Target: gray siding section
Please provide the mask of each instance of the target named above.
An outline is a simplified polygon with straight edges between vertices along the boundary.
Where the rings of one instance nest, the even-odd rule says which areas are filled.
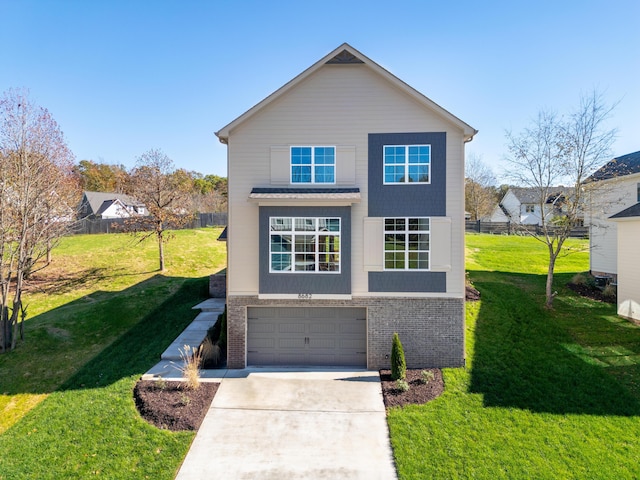
[[[351,207],[270,207],[264,206],[260,208],[259,219],[259,293],[264,294],[296,294],[300,293],[323,294],[351,294]],[[323,217],[341,217],[341,237],[340,242],[341,270],[340,274],[306,273],[269,273],[269,220],[270,216]]]
[[[418,271],[413,272],[403,271],[386,271],[382,272],[369,272],[369,292],[446,292],[446,272],[440,272]]]
[[[368,216],[373,217],[404,216],[446,216],[446,132],[429,132],[427,133],[405,133],[369,134],[368,147],[369,162],[368,169]],[[383,145],[408,145],[411,144],[431,144],[431,184],[383,185]]]

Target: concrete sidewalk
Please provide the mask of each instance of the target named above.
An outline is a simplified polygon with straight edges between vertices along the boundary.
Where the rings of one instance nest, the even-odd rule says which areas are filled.
[[[176,480],[198,480],[206,478],[247,479],[383,479],[397,479],[391,450],[384,406],[377,372],[305,369],[301,371],[290,370],[256,369],[228,370],[179,472]]]

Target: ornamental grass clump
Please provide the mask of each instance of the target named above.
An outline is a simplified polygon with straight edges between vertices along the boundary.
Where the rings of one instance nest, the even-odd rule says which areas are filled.
[[[397,380],[402,379],[403,381],[406,377],[406,362],[403,347],[401,342],[397,333],[394,333],[392,340],[391,363],[391,376],[392,380]]]
[[[185,381],[187,388],[193,390],[199,389],[200,383],[200,372],[201,354],[198,348],[185,345],[183,349],[180,350],[180,355],[183,363],[179,368]]]

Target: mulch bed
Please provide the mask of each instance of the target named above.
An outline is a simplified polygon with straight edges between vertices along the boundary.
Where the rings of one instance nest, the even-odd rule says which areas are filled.
[[[608,303],[616,303],[616,298],[611,296],[607,296],[603,295],[602,291],[596,287],[586,284],[581,284],[567,283],[567,288],[575,292],[584,297],[587,297],[596,300]]]
[[[410,404],[424,404],[440,396],[444,390],[444,384],[441,369],[407,369],[406,374],[406,380],[410,387],[408,391],[404,392],[397,388],[396,381],[391,380],[391,370],[380,370],[381,383],[384,403],[387,408],[392,407],[399,407]],[[432,371],[434,375],[434,379],[425,384],[422,380],[422,370]]]
[[[473,287],[467,284],[466,288],[466,292],[465,298],[466,296],[466,301],[479,301],[481,297],[481,295],[479,291]]]
[[[136,383],[133,394],[137,409],[145,420],[156,427],[173,431],[190,430],[197,430],[202,422],[219,386],[219,383],[207,382],[201,382],[198,389],[189,389],[184,382],[169,381],[141,380]]]

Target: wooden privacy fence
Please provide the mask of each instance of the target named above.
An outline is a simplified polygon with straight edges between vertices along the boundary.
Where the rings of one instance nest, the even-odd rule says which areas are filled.
[[[123,226],[128,218],[92,219],[86,218],[77,221],[74,225],[72,233],[79,234],[119,233],[123,231]],[[211,226],[227,226],[228,213],[200,213],[195,216],[191,222],[182,227],[182,229],[190,229]]]
[[[496,222],[474,221],[465,221],[465,228],[467,232],[472,232],[492,234],[501,234],[505,235],[518,234],[522,234],[526,232],[535,233],[537,236],[543,234],[542,228],[535,225],[528,225],[524,226],[519,224],[515,224],[511,222]],[[588,238],[589,234],[589,228],[585,226],[580,227],[574,227],[570,233],[570,237],[577,238]]]

